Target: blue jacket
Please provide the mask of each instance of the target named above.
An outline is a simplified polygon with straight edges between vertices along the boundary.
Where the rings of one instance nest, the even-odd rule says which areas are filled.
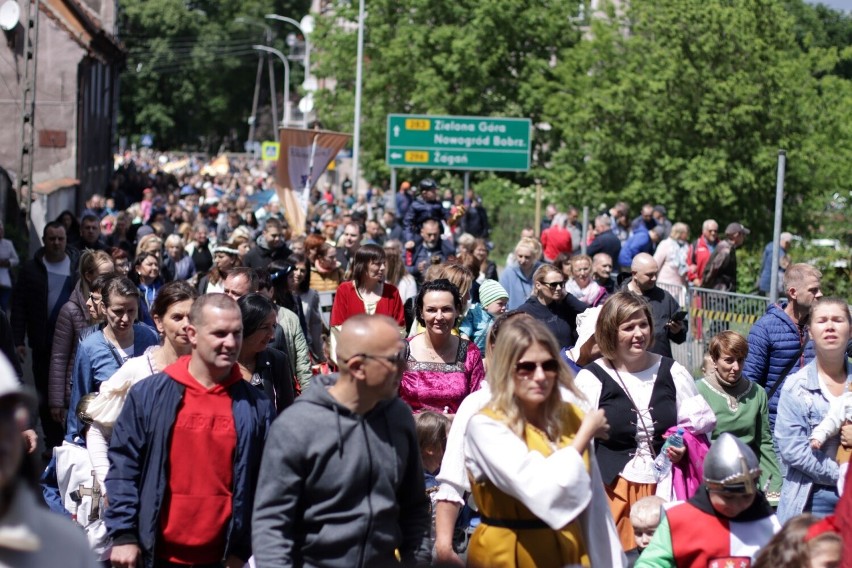
[[[72,371],[71,390],[66,435],[69,440],[80,434],[81,425],[76,414],[76,407],[82,397],[93,392],[99,392],[100,384],[110,378],[124,363],[122,356],[111,343],[107,341],[102,330],[98,330],[82,340],[77,350]],[[141,356],[149,346],[158,345],[159,339],[156,333],[145,324],[135,323],[133,327],[134,335],[134,347],[133,356]]]
[[[645,253],[652,254],[654,250],[654,245],[651,240],[649,231],[643,227],[633,233],[622,245],[618,258],[618,264],[623,267],[630,267],[634,257],[640,253]]]
[[[839,473],[838,463],[823,452],[810,447],[809,438],[813,430],[829,412],[830,404],[820,388],[816,362],[812,362],[786,380],[781,395],[774,435],[778,445],[780,458],[785,467],[784,478],[778,511],[779,522],[783,523],[804,511],[813,484],[833,486],[837,484]],[[852,380],[852,366],[847,361],[847,386]]]
[[[743,376],[767,389],[767,394],[779,379],[782,372],[796,356],[801,347],[801,338],[799,328],[784,311],[787,302],[768,306],[766,313],[752,326],[748,338],[749,349],[743,368]],[[813,344],[810,340],[800,359],[793,366],[790,372],[790,376],[814,358]],[[774,426],[781,392],[779,388],[769,401],[769,411],[770,429]]]
[[[479,303],[475,303],[470,306],[459,327],[459,331],[473,341],[484,355],[487,335],[490,328],[495,318]]]
[[[418,196],[410,205],[403,219],[403,235],[404,241],[413,241],[418,244],[421,240],[420,231],[423,223],[430,219],[440,222],[444,220],[446,216],[441,202],[427,202]]]
[[[150,568],[154,562],[156,539],[160,525],[159,515],[168,483],[168,461],[172,428],[184,393],[184,387],[165,373],[158,373],[134,385],[130,390],[121,413],[114,426],[109,452],[110,468],[105,483],[110,502],[104,516],[108,532],[116,544],[138,543],[143,553],[142,567]],[[245,381],[239,381],[228,388],[231,397],[237,439],[233,463],[233,483],[232,514],[226,536],[225,556],[233,554],[246,561],[251,554],[251,514],[264,442],[275,413],[272,403],[262,391]]]
[[[532,292],[533,288],[532,274],[543,264],[537,260],[531,272],[529,277],[525,276],[517,264],[506,267],[500,277],[500,283],[505,289],[509,295],[508,310],[512,310],[516,309],[525,302]]]
[[[617,273],[620,268],[620,264],[619,260],[622,243],[614,232],[610,229],[599,233],[588,247],[587,252],[588,256],[592,257],[601,252],[607,253],[611,258],[613,262],[613,270]]]

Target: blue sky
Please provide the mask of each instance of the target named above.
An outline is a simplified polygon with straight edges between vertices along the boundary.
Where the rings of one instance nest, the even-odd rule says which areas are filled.
[[[805,0],[809,3],[814,4],[824,4],[835,9],[846,11],[852,11],[852,0]]]

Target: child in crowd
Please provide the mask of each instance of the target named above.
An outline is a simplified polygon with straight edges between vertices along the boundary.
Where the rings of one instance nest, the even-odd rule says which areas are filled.
[[[632,567],[638,559],[641,554],[649,544],[661,520],[661,512],[665,502],[663,499],[655,495],[651,495],[643,498],[636,502],[631,509],[630,516],[630,521],[633,526],[636,545],[637,547],[627,553],[628,562],[628,566]]]
[[[832,401],[829,411],[821,422],[813,430],[810,436],[810,444],[812,449],[827,452],[830,456],[835,452],[833,447],[822,448],[829,439],[838,435],[841,428],[848,420],[852,420],[852,392],[847,391]],[[839,464],[838,491],[842,495],[844,488],[844,483],[852,449],[847,449],[835,442],[829,446],[837,446],[835,460]]]
[[[723,568],[729,566],[750,566],[758,552],[780,529],[780,524],[765,496],[757,486],[761,472],[756,455],[746,444],[730,433],[722,433],[709,450],[704,461],[704,482],[695,495],[686,502],[667,508],[652,539],[635,564],[636,568],[673,568],[677,566],[698,566],[712,568]]]
[[[432,521],[430,534],[432,544],[434,547],[435,533],[435,498],[439,484],[436,478],[439,472],[446,447],[447,438],[451,422],[447,416],[436,412],[426,411],[414,415],[417,436],[424,473],[426,491],[430,498],[430,506]]]
[[[785,524],[781,531],[774,536],[759,554],[752,568],[833,568],[839,566],[842,559],[843,542],[835,523],[835,516],[830,516],[821,520],[810,514],[802,514],[791,519]]]
[[[486,279],[481,284],[479,290],[480,303],[471,305],[460,325],[460,332],[470,338],[484,354],[485,351],[486,337],[495,318],[506,311],[508,303],[508,293],[500,283],[494,280]]]

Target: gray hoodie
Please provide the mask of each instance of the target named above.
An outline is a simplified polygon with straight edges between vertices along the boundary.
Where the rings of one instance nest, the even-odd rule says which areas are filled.
[[[273,423],[265,446],[254,506],[252,533],[253,553],[258,568],[294,566],[355,567],[376,567],[399,565],[394,556],[395,549],[399,549],[404,565],[429,565],[431,553],[429,537],[430,513],[413,419],[409,408],[398,398],[381,402],[364,416],[353,413],[334,399],[326,389],[337,380],[337,375],[322,375],[314,378],[309,389]]]

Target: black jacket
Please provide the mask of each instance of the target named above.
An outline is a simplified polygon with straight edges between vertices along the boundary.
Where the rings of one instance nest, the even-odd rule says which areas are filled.
[[[295,396],[295,387],[288,355],[284,352],[277,349],[268,348],[257,355],[255,371],[260,377],[262,383],[257,387],[262,389],[273,403],[275,407],[276,414],[280,414],[283,410],[293,403]]]
[[[445,212],[441,202],[427,202],[421,198],[416,198],[408,209],[403,220],[403,237],[405,241],[410,241],[419,242],[421,238],[419,233],[423,223],[428,220],[431,219],[441,222],[445,219]]]
[[[647,351],[672,358],[671,342],[682,344],[686,339],[688,327],[688,321],[684,318],[682,330],[676,334],[670,332],[667,326],[672,317],[681,307],[672,295],[657,286],[643,293],[643,297],[649,302],[653,318],[654,334],[653,346]],[[630,291],[627,287],[632,278],[627,278],[621,289]]]
[[[61,308],[69,299],[78,278],[79,257],[75,249],[68,247],[66,253],[70,259],[70,278],[68,284],[60,295],[52,314],[48,313],[48,277],[44,259],[44,246],[35,253],[34,257],[23,264],[12,292],[11,306],[11,323],[15,346],[23,346],[27,338],[30,347],[35,353],[46,354],[50,353],[56,321]]]
[[[276,249],[270,249],[267,244],[262,234],[257,240],[257,245],[246,254],[243,260],[243,264],[248,267],[255,269],[265,269],[273,261],[284,261],[290,256],[291,252],[287,246],[283,245]]]
[[[584,303],[568,293],[563,300],[546,305],[542,304],[535,296],[530,296],[527,301],[519,306],[518,310],[529,314],[546,325],[556,338],[561,348],[573,346],[577,339],[576,322],[577,315],[585,311],[589,307]]]
[[[622,244],[615,233],[610,229],[598,234],[594,240],[589,246],[587,250],[587,255],[592,258],[596,254],[602,252],[606,253],[613,259],[613,270],[618,271],[620,267],[618,259],[620,254]]]

